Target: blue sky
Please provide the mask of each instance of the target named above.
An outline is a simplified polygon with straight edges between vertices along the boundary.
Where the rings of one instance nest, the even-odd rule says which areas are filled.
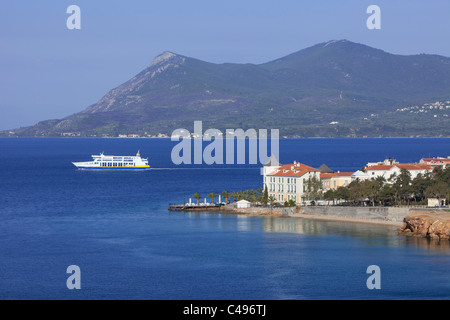
[[[428,53],[450,56],[450,0],[423,1],[415,0],[323,0],[317,1],[275,0],[189,0],[141,1],[43,0],[37,1],[23,0],[2,2],[0,14],[0,130],[29,125],[45,119],[61,118],[80,111],[99,100],[106,92],[131,78],[147,66],[155,56],[166,50],[211,62],[264,63],[318,43],[336,39],[345,39],[369,45],[395,54],[411,54]],[[81,8],[81,30],[67,30],[67,7],[74,4]],[[374,4],[381,8],[381,30],[367,30],[367,7]]]

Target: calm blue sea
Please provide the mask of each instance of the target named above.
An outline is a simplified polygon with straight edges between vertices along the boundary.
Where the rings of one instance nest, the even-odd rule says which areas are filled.
[[[260,187],[262,182],[258,165],[212,166],[205,165],[177,166],[171,162],[170,154],[175,143],[165,139],[89,139],[12,138],[0,140],[0,299],[280,299],[450,299],[450,248],[449,243],[397,236],[395,227],[352,223],[313,221],[293,218],[268,218],[209,213],[172,213],[167,211],[169,202],[183,202],[197,192],[205,196],[210,192],[232,191]],[[332,169],[344,171],[357,170],[368,162],[393,157],[402,162],[415,162],[422,157],[450,155],[450,139],[294,139],[280,141],[280,162],[291,163],[295,160],[317,167],[325,163]],[[133,155],[139,149],[143,157],[148,157],[153,170],[137,172],[112,172],[78,171],[70,161],[88,161],[91,154]],[[81,268],[81,290],[70,290],[66,288],[67,268],[72,264]],[[381,272],[381,290],[368,290],[366,268],[371,265],[379,265]]]

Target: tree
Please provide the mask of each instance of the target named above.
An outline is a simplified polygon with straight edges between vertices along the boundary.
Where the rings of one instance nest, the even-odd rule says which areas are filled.
[[[367,197],[372,204],[372,206],[375,206],[375,203],[377,199],[379,193],[383,186],[386,180],[382,177],[378,177],[374,180],[365,180],[362,184],[362,193],[364,197]]]
[[[306,182],[306,194],[309,200],[310,199],[316,200],[320,198],[322,193],[322,184],[320,180],[314,175],[315,176],[310,176]]]
[[[256,202],[257,200],[257,191],[253,190],[255,189],[249,189],[251,190],[246,190],[245,192],[246,196],[245,199],[251,202]]]
[[[262,197],[262,201],[264,204],[264,206],[266,206],[269,198],[268,194],[268,190],[267,185],[265,185],[264,192]]]
[[[422,201],[425,199],[425,190],[435,182],[432,179],[430,174],[421,175],[420,173],[412,180],[411,185],[413,196],[415,202]]]
[[[391,185],[387,184],[385,185],[384,185],[378,193],[378,199],[381,203],[384,207],[385,206],[388,204],[393,204],[395,201],[395,196],[396,192],[394,188]]]
[[[409,200],[412,193],[411,182],[412,181],[411,177],[411,173],[406,169],[402,168],[399,175],[395,177],[395,180],[393,184],[394,189],[396,190],[396,194],[400,204],[402,199],[409,203]]]
[[[445,199],[449,197],[450,191],[450,187],[448,183],[442,181],[435,184],[434,184],[426,189],[425,194],[428,198],[437,198],[439,203],[439,208],[441,205],[441,199]]]
[[[275,202],[275,198],[272,196],[271,195],[268,199],[268,200],[270,203],[271,210],[273,207]]]
[[[284,206],[287,207],[295,207],[296,205],[295,201],[291,199],[289,201],[285,201]]]
[[[222,195],[225,199],[225,203],[228,204],[228,198],[230,197],[230,193],[227,191],[225,190],[221,192],[221,197]]]
[[[331,189],[327,190],[324,194],[324,199],[328,201],[333,201],[333,205],[335,204],[336,194],[335,190]]]
[[[363,193],[362,186],[362,182],[358,179],[359,180],[352,181],[349,185],[349,199],[355,204],[360,204],[363,199]]]
[[[199,193],[195,193],[193,196],[197,201],[197,207],[199,204],[199,200],[201,199],[201,195]]]
[[[335,194],[336,199],[341,199],[345,201],[348,201],[350,198],[350,191],[348,187],[341,186],[336,189]]]
[[[213,191],[212,193],[208,194],[208,198],[211,198],[212,204],[214,204],[214,199],[218,197]]]
[[[450,165],[446,165],[448,166],[444,169],[442,167],[438,166],[433,170],[433,174],[436,180],[440,182],[446,182],[450,184]]]

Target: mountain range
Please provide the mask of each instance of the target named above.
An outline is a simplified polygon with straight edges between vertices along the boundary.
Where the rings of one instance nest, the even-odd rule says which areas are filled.
[[[72,134],[82,136],[115,136],[133,134],[142,136],[169,135],[177,128],[192,130],[194,121],[202,120],[204,129],[215,128],[223,131],[236,128],[279,129],[282,137],[450,137],[450,128],[448,116],[450,112],[450,58],[432,54],[398,55],[346,40],[335,40],[315,45],[264,64],[211,63],[166,51],[152,60],[150,65],[134,77],[108,92],[96,103],[79,112],[63,119],[47,120],[32,126],[0,133],[4,135],[25,136],[59,136]]]

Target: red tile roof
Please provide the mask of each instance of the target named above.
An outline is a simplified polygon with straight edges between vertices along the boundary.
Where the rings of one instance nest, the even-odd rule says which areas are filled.
[[[294,164],[290,164],[284,165],[279,168],[275,171],[267,175],[278,176],[299,177],[303,175],[308,172],[314,171],[315,172],[320,172],[319,170],[301,163],[298,163]]]
[[[398,163],[400,164],[386,165],[376,165],[367,167],[366,170],[373,171],[387,171],[393,168],[394,167],[398,167],[399,169],[414,170],[431,170],[432,168],[431,166],[426,164],[410,163],[402,163],[404,164]]]
[[[422,161],[427,163],[434,164],[438,164],[443,163],[450,164],[450,159],[446,158],[423,158]]]
[[[321,173],[320,177],[321,179],[325,178],[338,177],[347,177],[351,176],[354,172],[336,172],[334,173]]]

